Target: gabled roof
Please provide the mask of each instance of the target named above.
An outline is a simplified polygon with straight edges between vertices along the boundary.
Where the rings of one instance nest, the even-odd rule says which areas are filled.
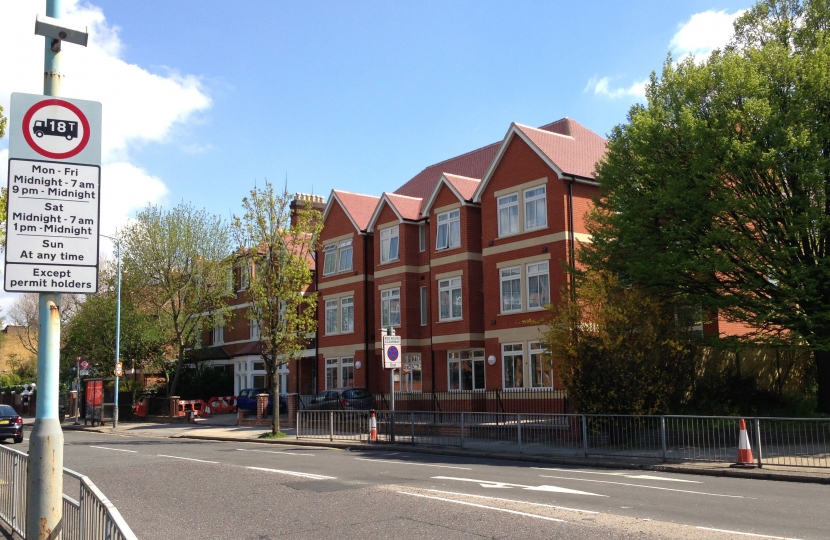
[[[478,149],[427,167],[400,187],[393,193],[397,194],[420,198],[425,202],[431,195],[442,174],[448,173],[473,178],[482,178],[500,147],[501,142],[497,142]]]
[[[370,220],[367,230],[372,232],[382,209],[384,203],[387,203],[396,215],[400,221],[417,221],[421,219],[420,211],[423,201],[421,198],[412,197],[391,193],[384,192],[377,204]]]
[[[473,195],[480,183],[479,179],[472,178],[446,173],[444,173],[439,179],[428,199],[423,206],[421,211],[423,216],[428,216],[429,212],[436,200],[442,186],[445,185],[454,193],[461,203],[470,202]]]
[[[332,206],[336,201],[343,209],[349,219],[358,232],[362,232],[366,231],[374,210],[378,203],[380,197],[370,195],[358,194],[340,190],[332,190],[331,195],[325,208],[323,214],[324,222]]]
[[[603,138],[573,120],[566,118],[539,128],[534,128],[516,123],[512,123],[499,149],[475,193],[473,198],[474,202],[480,202],[482,194],[505,152],[514,137],[519,137],[527,143],[560,177],[571,176],[593,181],[596,165],[605,154],[607,141]]]

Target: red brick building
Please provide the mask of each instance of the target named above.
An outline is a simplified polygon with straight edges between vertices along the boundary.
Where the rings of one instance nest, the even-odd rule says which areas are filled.
[[[389,392],[389,375],[381,367],[381,331],[391,325],[401,338],[406,370],[396,378],[396,390],[413,392],[558,388],[548,363],[542,362],[540,317],[546,304],[557,301],[558,291],[567,278],[561,261],[571,262],[575,242],[588,240],[583,217],[598,189],[592,173],[605,150],[605,140],[571,119],[564,119],[537,129],[513,123],[502,141],[428,167],[394,192],[375,197],[334,190],[326,204],[320,250],[317,254],[319,344],[314,385],[317,392],[338,386],[367,386],[374,392]]]

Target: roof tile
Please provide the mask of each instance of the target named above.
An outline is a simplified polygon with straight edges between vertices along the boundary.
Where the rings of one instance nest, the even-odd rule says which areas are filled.
[[[606,152],[607,141],[603,138],[573,120],[566,118],[539,128],[534,128],[519,124],[515,124],[542,152],[566,174],[589,178],[594,177],[597,164]]]
[[[338,190],[333,190],[344,209],[352,218],[361,231],[366,230],[367,227],[380,197],[369,195],[359,194]]]

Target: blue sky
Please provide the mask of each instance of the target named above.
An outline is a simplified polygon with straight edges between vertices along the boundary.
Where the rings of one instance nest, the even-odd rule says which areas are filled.
[[[103,232],[111,232],[147,203],[170,205],[183,200],[227,216],[239,211],[239,202],[255,182],[267,178],[281,185],[287,174],[290,190],[327,195],[332,188],[376,194],[393,190],[428,165],[501,139],[512,121],[538,126],[568,115],[602,135],[624,120],[629,106],[642,99],[642,82],[665,61],[667,54],[704,54],[726,41],[734,15],[751,4],[732,0],[540,2],[436,1],[319,2],[146,0],[140,2],[64,0],[69,21],[90,25],[92,43],[88,49],[65,45],[65,96],[103,101],[104,117]],[[35,13],[45,11],[45,0],[2,0],[0,14],[5,30],[0,36],[0,105],[7,107],[11,91],[41,93],[42,39],[31,34]],[[0,140],[0,161],[5,162],[7,144]]]

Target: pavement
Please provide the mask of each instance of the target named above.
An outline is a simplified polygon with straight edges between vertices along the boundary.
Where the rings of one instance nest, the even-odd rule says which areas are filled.
[[[405,444],[381,443],[377,446],[389,451],[407,452],[436,455],[563,465],[572,466],[655,471],[697,475],[807,483],[830,484],[830,469],[800,466],[765,465],[761,468],[735,468],[730,463],[707,462],[688,462],[664,463],[659,460],[603,456],[573,457],[561,457],[546,455],[520,454],[492,449],[474,450],[455,447],[446,447]],[[259,439],[261,435],[270,432],[266,427],[236,426],[236,414],[225,414],[197,420],[193,423],[168,423],[122,422],[115,431],[111,426],[75,426],[66,421],[63,426],[65,430],[79,430],[103,433],[116,433],[124,436],[157,437],[236,442],[253,442],[262,444],[312,446],[344,449],[369,448],[369,444],[356,441],[333,441],[296,438],[296,430],[292,428],[283,429],[287,437],[279,439]],[[27,425],[34,419],[25,419]]]

